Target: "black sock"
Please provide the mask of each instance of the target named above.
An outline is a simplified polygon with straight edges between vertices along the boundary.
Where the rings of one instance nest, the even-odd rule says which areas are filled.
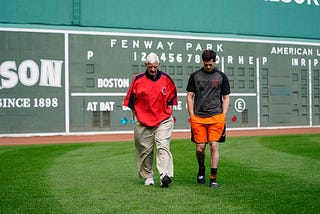
[[[216,179],[218,168],[211,168],[211,170],[210,181],[214,181],[215,183]]]
[[[205,166],[204,161],[198,161],[199,167],[200,168],[206,167]]]
[[[199,162],[199,175],[204,175],[205,173],[205,167],[204,162]]]

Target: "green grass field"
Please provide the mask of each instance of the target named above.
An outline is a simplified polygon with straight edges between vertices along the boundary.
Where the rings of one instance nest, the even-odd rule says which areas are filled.
[[[220,165],[218,177],[220,187],[216,189],[209,188],[208,184],[202,185],[196,183],[197,164],[195,157],[195,146],[188,140],[173,140],[171,144],[175,167],[175,176],[172,184],[167,188],[160,188],[158,174],[156,169],[155,186],[144,186],[142,180],[138,178],[136,171],[135,152],[133,142],[68,144],[50,145],[0,146],[0,213],[7,213],[318,213],[320,209],[319,203],[320,189],[320,134],[302,135],[228,138],[226,143],[220,145]],[[207,147],[207,173],[209,173],[209,151]]]

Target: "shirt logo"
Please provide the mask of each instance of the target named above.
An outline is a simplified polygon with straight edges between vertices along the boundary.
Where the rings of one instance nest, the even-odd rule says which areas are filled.
[[[166,87],[163,87],[162,92],[163,95],[165,96],[167,92]]]
[[[211,81],[211,85],[213,88],[217,88],[219,84],[219,81],[214,79],[212,80]]]

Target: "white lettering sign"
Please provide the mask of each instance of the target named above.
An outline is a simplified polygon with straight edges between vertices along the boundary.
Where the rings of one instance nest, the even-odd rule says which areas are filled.
[[[47,98],[49,97],[43,98],[28,98],[24,97],[22,98],[0,98],[0,108],[32,108],[30,107],[37,108],[54,108],[58,107],[59,103],[58,102],[58,98]]]
[[[89,102],[88,101],[86,110],[89,111],[114,111],[115,102],[113,101],[99,102],[93,101],[95,102]]]
[[[246,103],[243,99],[239,98],[235,101],[234,105],[235,109],[237,112],[241,112],[245,110],[246,108]]]
[[[110,48],[119,47],[123,49],[126,49],[130,47],[131,47],[134,49],[144,48],[147,49],[158,49],[156,50],[163,49],[161,50],[166,49],[172,50],[174,43],[175,42],[164,42],[162,41],[156,42],[152,40],[142,40],[144,41],[138,40],[133,40],[131,41],[125,40],[111,39],[110,42]]]
[[[8,88],[14,88],[19,82],[25,86],[35,86],[38,82],[40,86],[55,87],[61,87],[61,81],[62,67],[63,61],[56,60],[40,59],[41,65],[40,70],[38,65],[35,61],[31,60],[26,60],[22,61],[18,67],[15,61],[6,61],[0,64],[0,89]]]
[[[129,79],[119,78],[98,78],[97,80],[97,84],[98,88],[128,88],[130,84],[130,80]]]
[[[311,48],[301,48],[287,47],[277,46],[273,46],[271,49],[271,54],[278,55],[290,55],[307,56],[313,56],[313,49]]]
[[[176,111],[182,111],[183,110],[182,105],[182,101],[178,101],[177,104],[178,105],[173,106],[173,110]]]
[[[319,6],[319,1],[317,0],[263,0],[265,1],[277,3],[287,3],[285,4],[293,3],[297,3],[295,4],[299,5],[305,4],[315,6]]]

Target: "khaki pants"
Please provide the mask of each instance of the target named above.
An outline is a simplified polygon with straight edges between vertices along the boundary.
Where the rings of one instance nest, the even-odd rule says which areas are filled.
[[[170,144],[171,136],[174,124],[173,117],[171,116],[165,120],[157,127],[147,127],[143,126],[139,123],[137,119],[134,125],[134,138],[136,151],[137,167],[139,176],[144,179],[149,177],[153,177],[153,166],[154,148],[154,144],[157,150],[156,155],[156,163],[159,174],[166,173],[169,177],[173,177],[173,160],[172,155],[170,151]]]

